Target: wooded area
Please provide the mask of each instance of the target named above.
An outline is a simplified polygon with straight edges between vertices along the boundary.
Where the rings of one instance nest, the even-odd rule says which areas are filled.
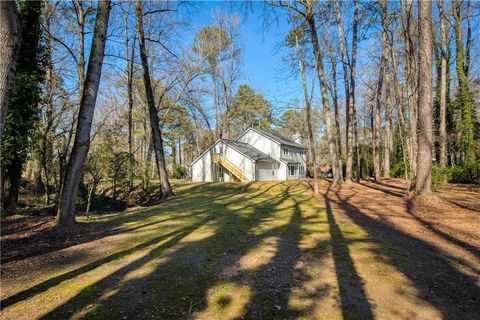
[[[0,0],[0,275],[0,318],[7,320],[66,319],[478,319],[480,305],[480,2],[469,0],[412,0],[170,1]]]
[[[418,195],[429,195],[445,182],[480,183],[479,48],[474,44],[478,35],[472,26],[477,23],[479,6],[475,1],[416,2],[412,0],[390,1],[268,1],[263,4],[263,18],[287,21],[291,28],[280,42],[287,72],[302,85],[304,101],[295,101],[293,109],[281,111],[258,90],[240,82],[242,70],[241,17],[217,10],[213,13],[213,24],[200,29],[191,44],[178,45],[176,33],[186,26],[185,14],[193,4],[169,2],[45,1],[5,1],[1,2],[1,103],[2,161],[1,178],[2,212],[15,213],[20,210],[21,194],[43,195],[44,208],[56,211],[58,225],[74,224],[76,211],[89,211],[101,187],[111,187],[110,197],[116,199],[119,194],[148,191],[152,180],[159,181],[158,200],[174,195],[168,179],[188,177],[189,164],[218,137],[233,139],[250,126],[280,133],[288,137],[300,136],[308,148],[309,176],[317,180],[320,166],[330,166],[334,183],[348,183],[366,178],[402,177],[406,180],[408,189]],[[247,15],[251,4],[238,4]],[[358,57],[359,47],[365,56]]]

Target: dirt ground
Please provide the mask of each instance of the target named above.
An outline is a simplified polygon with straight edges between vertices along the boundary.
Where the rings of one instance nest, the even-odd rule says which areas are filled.
[[[320,195],[314,196],[309,183],[296,181],[240,184],[176,184],[178,197],[153,207],[132,209],[127,212],[83,217],[74,229],[60,230],[53,226],[53,218],[20,216],[2,218],[1,233],[1,319],[373,319],[480,319],[480,186],[448,185],[434,197],[415,199],[405,193],[403,181],[391,179],[333,186],[326,180],[319,181]]]

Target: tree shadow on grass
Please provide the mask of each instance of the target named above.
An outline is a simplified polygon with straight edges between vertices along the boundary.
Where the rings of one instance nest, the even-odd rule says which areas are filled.
[[[452,266],[452,261],[458,261],[456,257],[447,255],[425,241],[413,237],[385,222],[371,218],[349,202],[347,198],[343,198],[337,190],[334,196],[327,194],[328,199],[345,210],[347,216],[356,224],[368,232],[371,238],[380,240],[374,250],[376,254],[384,259],[407,277],[419,292],[418,297],[430,304],[440,311],[445,319],[477,319],[480,312],[480,289],[473,278],[459,271]],[[395,250],[386,250],[389,248],[395,248]]]
[[[157,206],[139,209],[134,212],[123,212],[105,217],[96,217],[90,221],[77,223],[73,228],[66,228],[50,227],[34,232],[27,236],[12,237],[1,240],[1,260],[4,265],[8,263],[49,253],[81,244],[87,243],[110,236],[131,232],[158,224],[174,219],[173,217],[164,219],[157,218],[163,214],[174,211],[178,211],[184,207],[183,194],[188,191],[189,200],[193,201],[196,208],[208,205],[210,201],[205,196],[206,192],[212,197],[219,198],[228,197],[242,192],[247,189],[249,185],[241,185],[230,188],[221,185],[217,186],[193,185],[185,191],[180,192],[178,197],[172,198],[167,202]],[[180,216],[181,219],[191,217],[199,213],[195,211],[190,214]],[[53,224],[53,218],[44,218],[49,220]],[[21,232],[21,229],[14,232]]]
[[[350,253],[349,244],[349,240],[345,238],[337,222],[331,206],[331,201],[328,195],[331,184],[324,195],[327,217],[330,228],[332,250],[339,289],[343,318],[346,319],[354,318],[365,319],[373,319],[372,306],[366,294],[363,281],[359,276],[357,272]]]
[[[302,201],[295,201],[293,205],[285,205],[284,201],[292,197],[294,193],[286,186],[284,192],[269,195],[267,189],[222,201],[212,197],[211,211],[223,207],[221,214],[211,213],[207,216],[212,218],[203,222],[203,226],[210,226],[214,234],[207,234],[204,238],[198,239],[192,233],[193,239],[187,238],[192,231],[180,232],[139,258],[118,269],[109,275],[86,287],[68,301],[45,315],[42,319],[63,318],[73,316],[81,318],[116,318],[124,316],[128,318],[190,318],[194,313],[205,312],[209,305],[211,292],[224,283],[250,288],[252,292],[251,296],[238,313],[238,317],[251,317],[276,318],[294,313],[288,310],[288,298],[296,279],[300,279],[302,275],[294,274],[294,266],[302,256],[298,244],[300,237],[301,211],[298,206]],[[275,256],[266,265],[247,271],[238,269],[240,259],[268,237],[277,237],[279,240]],[[290,212],[286,223],[262,231],[257,228],[276,218],[276,211],[279,207]],[[220,296],[217,300],[218,306],[226,310],[236,303],[231,296]],[[272,276],[272,270],[277,270],[278,276]],[[225,276],[232,270],[238,271],[229,276]],[[198,223],[190,229],[201,228]],[[270,301],[266,304],[258,303],[261,301]],[[133,277],[132,273],[141,273]]]

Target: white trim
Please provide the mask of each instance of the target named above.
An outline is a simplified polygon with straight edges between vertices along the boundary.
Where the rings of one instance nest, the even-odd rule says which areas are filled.
[[[265,138],[281,146],[287,146],[300,149],[307,150],[307,148],[300,145],[301,146],[296,146],[288,144],[283,144],[269,137],[259,130],[256,129],[252,127],[250,127],[240,135],[235,141],[239,141],[239,139],[243,137],[245,134],[251,130],[252,130],[258,134],[262,135]]]
[[[243,156],[248,159],[255,163],[258,160],[255,160],[242,152],[236,148],[236,147],[229,144],[227,143],[229,142],[224,142],[222,138],[218,139],[212,144],[199,156],[193,161],[191,162],[190,166],[194,166],[192,165],[197,162],[200,159],[219,142],[222,142],[227,146],[231,148],[236,151]],[[271,158],[274,160],[276,159]]]

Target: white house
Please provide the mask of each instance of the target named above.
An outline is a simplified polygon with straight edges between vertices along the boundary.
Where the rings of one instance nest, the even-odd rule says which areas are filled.
[[[192,181],[202,182],[243,181],[284,180],[305,178],[306,174],[306,149],[298,143],[280,136],[254,128],[249,128],[235,140],[219,139],[191,163],[191,173]]]

